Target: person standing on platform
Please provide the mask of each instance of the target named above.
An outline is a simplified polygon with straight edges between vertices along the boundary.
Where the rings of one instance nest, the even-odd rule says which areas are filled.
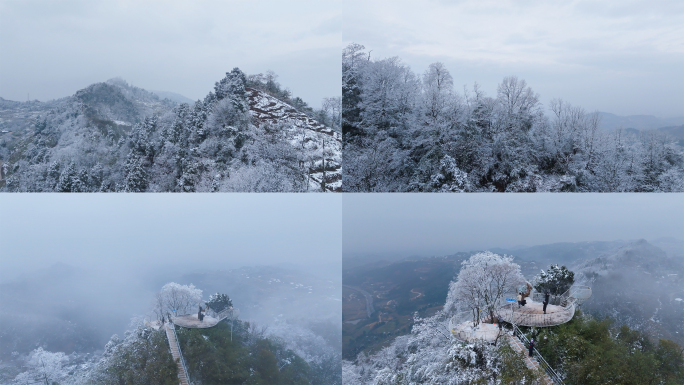
[[[543,311],[545,315],[546,313],[546,309],[549,302],[549,291],[547,290],[545,294],[543,305]]]
[[[535,348],[534,340],[532,339],[530,339],[529,348],[529,357],[531,357],[533,356],[534,346]]]

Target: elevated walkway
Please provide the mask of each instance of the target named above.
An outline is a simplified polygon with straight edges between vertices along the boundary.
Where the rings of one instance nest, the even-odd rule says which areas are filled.
[[[508,335],[508,340],[511,347],[516,351],[521,351],[517,349],[522,349],[527,367],[531,369],[540,369],[545,372],[545,376],[543,379],[547,384],[564,385],[564,383],[560,377],[546,361],[536,348],[534,348],[532,357],[529,357],[529,341],[525,335],[513,324],[513,335]]]
[[[189,385],[188,375],[187,368],[178,343],[174,325],[173,323],[165,323],[164,326],[169,344],[172,355],[173,358],[178,367],[178,373],[179,381],[180,385]]]
[[[524,358],[525,363],[528,369],[535,370],[543,370],[535,356],[529,358],[528,348],[523,345],[521,341],[517,338],[510,335],[509,333],[505,335],[506,340],[514,351],[518,353],[523,352]],[[549,375],[545,373],[542,379],[543,383],[547,385],[555,385],[555,384]]]

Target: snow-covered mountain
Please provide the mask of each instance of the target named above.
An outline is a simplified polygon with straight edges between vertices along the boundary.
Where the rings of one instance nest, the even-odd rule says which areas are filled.
[[[120,79],[94,84],[69,97],[47,103],[0,101],[0,189],[7,191],[51,191],[74,192],[107,191],[171,191],[184,192],[207,191],[341,191],[341,138],[339,133],[312,118],[314,114],[329,122],[336,122],[324,111],[313,111],[301,99],[266,91],[267,85],[247,78],[238,68],[226,75],[204,99],[191,103],[179,103],[131,85]],[[295,107],[287,102],[297,103]]]
[[[326,188],[330,191],[341,191],[342,181],[342,169],[341,165],[342,147],[341,133],[335,131],[294,108],[290,105],[267,93],[253,88],[246,88],[250,111],[254,123],[258,125],[265,124],[275,125],[285,123],[285,135],[293,146],[300,148],[305,154],[305,158],[314,164],[315,172],[311,173],[311,187],[315,188],[321,185],[321,181],[325,178],[326,182]]]

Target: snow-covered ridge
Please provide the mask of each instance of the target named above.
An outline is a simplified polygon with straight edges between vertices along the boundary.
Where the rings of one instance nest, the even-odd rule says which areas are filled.
[[[310,160],[312,168],[317,170],[311,174],[310,186],[314,189],[319,188],[324,177],[326,182],[326,191],[341,191],[342,185],[342,169],[341,165],[342,149],[341,134],[322,124],[303,113],[298,111],[290,105],[262,91],[251,88],[246,88],[246,94],[253,122],[257,127],[266,124],[284,124],[288,129],[286,136],[292,145],[303,148],[306,152]],[[323,159],[325,159],[325,172],[323,172]]]
[[[291,122],[296,127],[302,127],[317,132],[324,133],[331,137],[336,141],[341,143],[341,135],[328,127],[309,117],[305,114],[298,111],[293,107],[266,93],[252,88],[246,88],[247,95],[252,116],[256,124],[260,124],[269,122],[274,123],[285,121]]]

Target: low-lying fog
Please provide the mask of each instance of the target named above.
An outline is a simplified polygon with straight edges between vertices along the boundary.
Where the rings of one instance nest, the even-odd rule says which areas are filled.
[[[243,320],[253,320],[265,326],[286,322],[313,329],[330,343],[336,345],[341,325],[341,199],[339,195],[183,195],[4,195],[0,203],[0,343],[1,360],[15,352],[25,354],[38,347],[51,351],[74,352],[92,352],[101,349],[113,334],[123,335],[133,316],[153,318],[152,297],[167,283],[193,284],[203,291],[203,300],[216,292],[228,294]]]

